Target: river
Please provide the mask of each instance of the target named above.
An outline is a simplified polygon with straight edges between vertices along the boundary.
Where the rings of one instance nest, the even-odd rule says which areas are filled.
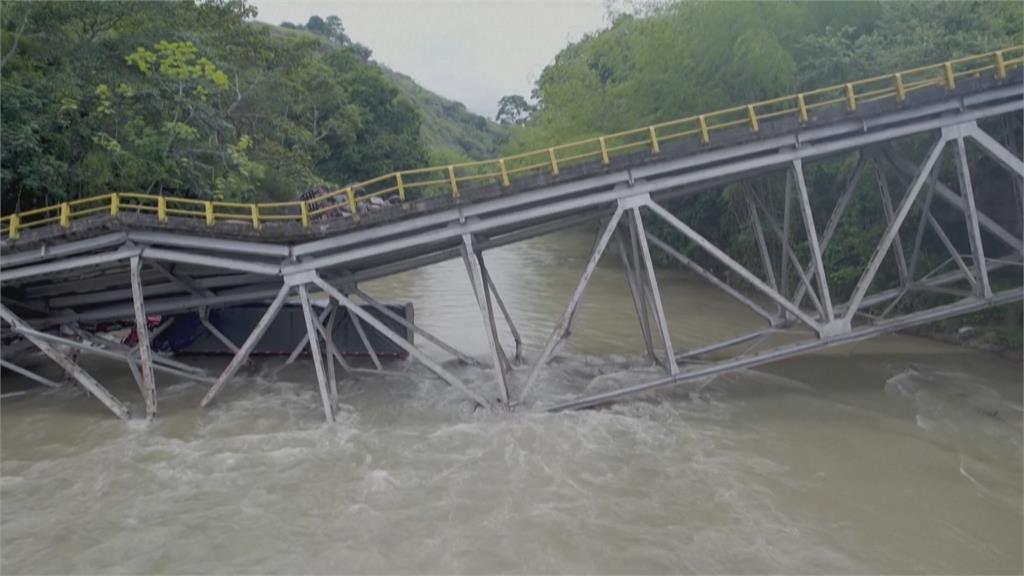
[[[195,408],[206,387],[157,375],[161,415],[152,423],[122,423],[72,387],[6,399],[1,406],[0,569],[4,573],[495,573],[1022,573],[1022,367],[987,354],[912,337],[886,337],[682,386],[607,409],[559,414],[491,414],[477,409],[414,362],[391,364],[386,375],[361,372],[343,382],[338,423],[325,426],[309,360],[284,368],[280,359],[261,360],[229,385],[207,410]],[[658,376],[639,355],[643,348],[624,276],[615,258],[606,258],[593,278],[572,340],[534,388],[534,401],[544,403]],[[534,357],[553,327],[584,265],[592,236],[580,230],[489,251],[488,266]],[[422,326],[483,360],[490,354],[462,262],[451,261],[362,286],[383,299],[412,299]],[[658,275],[677,349],[732,336],[758,325],[760,319],[699,280],[664,269]],[[141,400],[127,368],[86,360],[85,367],[141,414]],[[448,364],[460,377],[493,394],[491,371]],[[225,359],[203,359],[198,362],[216,372]]]

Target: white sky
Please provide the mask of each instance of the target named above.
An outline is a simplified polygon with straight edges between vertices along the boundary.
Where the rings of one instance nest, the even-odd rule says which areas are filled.
[[[519,94],[528,97],[534,82],[542,71],[567,44],[606,26],[605,6],[602,0],[346,0],[251,0],[258,11],[257,20],[274,24],[286,21],[303,24],[314,14],[325,18],[331,14],[339,16],[349,37],[373,49],[373,59],[413,78],[423,86],[445,97],[462,102],[472,111],[493,119],[499,98],[508,94]]]

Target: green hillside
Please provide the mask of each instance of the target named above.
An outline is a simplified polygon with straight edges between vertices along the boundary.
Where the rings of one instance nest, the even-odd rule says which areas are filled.
[[[421,133],[433,161],[441,163],[461,159],[482,159],[496,156],[498,147],[507,140],[508,132],[503,126],[471,112],[461,103],[446,99],[422,87],[408,76],[381,66],[389,78],[393,79],[403,95],[410,99],[421,115]]]

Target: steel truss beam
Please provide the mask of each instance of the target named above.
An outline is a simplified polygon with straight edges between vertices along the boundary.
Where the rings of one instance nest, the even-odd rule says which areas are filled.
[[[289,284],[284,284],[279,289],[275,297],[262,318],[217,380],[200,402],[200,408],[208,405],[214,397],[238,371],[246,361],[253,350],[260,340],[283,306],[290,290]]]
[[[150,421],[156,416],[157,406],[155,379],[152,356],[150,348],[150,337],[147,318],[142,294],[141,271],[141,259],[137,256],[133,256],[130,261],[131,270],[130,274],[133,293],[133,303],[138,344],[140,381],[145,407],[146,420]]]
[[[350,291],[385,316],[391,320],[396,322],[434,344],[466,364],[477,366],[481,365],[476,359],[460,351],[427,331],[420,326],[407,320],[400,315],[396,314],[361,290],[354,286]]]
[[[632,259],[626,247],[626,243],[623,239],[623,232],[620,227],[615,234],[628,285],[644,343],[646,353],[649,358],[657,360],[653,347],[653,339],[649,328],[645,293],[641,282],[638,277],[638,272],[634,269],[636,260]],[[631,247],[636,246],[634,242],[630,239]]]
[[[573,314],[581,299],[587,285],[623,213],[623,207],[619,205],[600,234],[584,270],[570,299],[569,304],[548,340],[544,350],[535,362],[520,394],[518,402],[523,402],[529,393],[533,385],[539,376],[541,370],[561,340],[569,325]]]
[[[336,422],[335,407],[332,402],[332,396],[328,390],[327,376],[324,365],[324,359],[320,347],[320,338],[316,327],[319,323],[313,313],[306,284],[299,284],[298,288],[301,304],[303,309],[308,338],[308,342],[313,360],[326,421],[330,423]]]
[[[490,404],[480,395],[466,387],[460,380],[434,361],[405,339],[393,331],[389,327],[354,303],[337,289],[322,279],[315,273],[309,273],[308,281],[316,285],[341,305],[347,307],[350,312],[355,315],[406,351],[451,385],[458,389],[481,406],[489,408]]]
[[[63,386],[59,383],[55,382],[6,360],[0,358],[0,367],[8,369],[45,386],[51,388],[59,388]]]
[[[4,305],[0,303],[0,317],[23,336],[30,341],[44,354],[60,366],[90,393],[119,418],[123,420],[130,420],[130,413],[128,409],[97,381],[74,362],[63,352],[54,347],[32,330],[24,321],[14,314]]]
[[[739,357],[689,370],[654,381],[558,404],[547,409],[552,412],[590,408],[656,389],[714,376],[725,372],[754,367],[828,347],[865,340],[881,334],[895,331],[1012,302],[1024,298],[1024,289],[1018,288],[997,293],[987,299],[968,298],[952,304],[863,327],[825,340],[817,339],[779,347]]]
[[[507,362],[499,340],[490,295],[481,270],[482,256],[475,251],[473,239],[470,235],[463,235],[463,258],[480,312],[492,357],[499,397],[504,406],[509,406],[509,391],[505,366]]]

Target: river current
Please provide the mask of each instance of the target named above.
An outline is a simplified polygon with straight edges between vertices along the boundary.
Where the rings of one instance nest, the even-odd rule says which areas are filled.
[[[552,415],[529,410],[495,415],[478,409],[415,362],[388,363],[385,374],[361,371],[341,381],[339,422],[325,425],[310,361],[284,367],[282,359],[261,359],[230,383],[207,410],[195,408],[206,386],[157,374],[160,414],[152,424],[120,422],[72,386],[57,391],[37,390],[3,401],[0,411],[0,572],[17,573],[809,573],[1022,573],[1022,367],[987,354],[904,335],[886,337],[680,386],[605,409]],[[594,275],[572,338],[534,388],[532,403],[540,405],[658,377],[660,373],[639,355],[643,348],[622,268],[608,256]],[[549,236],[486,253],[488,266],[525,339],[528,358],[536,356],[560,314],[584,265],[593,236],[582,231]],[[414,301],[417,322],[462,350],[489,362],[482,324],[462,262],[451,261],[362,286],[380,299]],[[687,348],[740,334],[758,325],[760,319],[710,286],[678,271],[658,270],[675,347]],[[127,367],[84,359],[84,367],[141,414],[141,400]],[[479,390],[494,394],[492,371],[447,362],[447,367]],[[195,360],[215,374],[227,359]],[[442,361],[445,353],[424,343],[431,356]]]

